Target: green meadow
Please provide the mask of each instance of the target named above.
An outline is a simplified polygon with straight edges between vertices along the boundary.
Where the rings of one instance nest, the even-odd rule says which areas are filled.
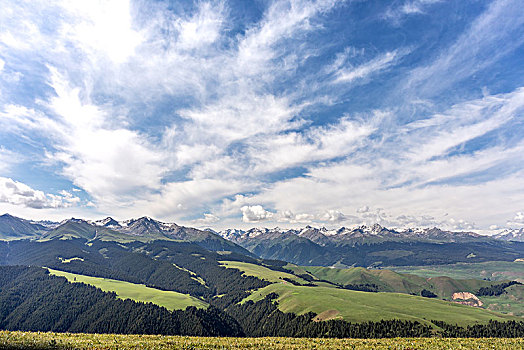
[[[298,282],[303,284],[307,284],[307,281],[292,274],[279,271],[275,271],[263,266],[243,262],[235,261],[220,261],[220,264],[228,268],[234,268],[244,272],[244,275],[256,277],[271,282],[281,282],[283,278],[287,278]]]
[[[108,292],[115,292],[120,299],[131,299],[140,302],[150,302],[159,306],[164,307],[169,310],[184,309],[189,306],[194,306],[198,308],[207,308],[208,304],[200,300],[189,295],[171,291],[165,291],[148,287],[142,284],[136,284],[123,281],[77,274],[51,269],[48,268],[50,274],[65,277],[69,282],[78,283],[84,283],[99,288],[103,291]]]
[[[340,285],[353,284],[373,284],[380,288],[379,291],[413,294],[420,295],[421,289],[426,289],[435,293],[441,298],[450,299],[453,293],[459,291],[465,291],[474,293],[482,287],[487,287],[495,283],[477,279],[455,279],[437,274],[425,277],[414,274],[400,273],[386,269],[367,269],[362,267],[348,268],[344,269],[313,266],[298,266],[290,264],[285,267],[292,270],[296,273],[307,273],[319,279],[329,281]]]
[[[484,307],[490,310],[511,314],[522,317],[524,317],[524,285],[514,285],[506,288],[506,293],[499,296],[481,296],[480,299],[484,303]]]
[[[394,267],[390,268],[401,273],[407,273],[427,277],[443,276],[444,275],[453,278],[463,278],[488,279],[493,281],[506,280],[516,280],[524,283],[524,261],[511,262],[505,261],[492,261],[480,263],[460,263],[445,265]]]
[[[279,309],[284,312],[292,312],[298,314],[310,312],[318,313],[318,320],[336,319],[340,318],[352,322],[377,321],[391,319],[411,320],[426,323],[431,320],[438,320],[462,326],[477,323],[485,323],[491,320],[505,321],[517,318],[481,309],[435,299],[431,299],[399,293],[371,293],[324,287],[315,287],[295,286],[289,283],[278,283],[259,289],[241,302],[252,300],[256,302],[271,293],[275,293],[280,296],[277,300]]]
[[[500,304],[501,299],[485,300],[493,306],[489,310],[462,305],[446,301],[415,296],[408,293],[419,291],[423,288],[428,288],[448,297],[449,291],[458,286],[462,291],[472,291],[491,283],[480,280],[453,280],[447,277],[437,277],[427,278],[414,275],[402,274],[389,270],[370,270],[363,268],[340,269],[321,267],[308,267],[289,264],[285,267],[299,274],[308,274],[316,278],[344,285],[350,283],[373,283],[383,287],[391,292],[370,293],[337,288],[324,282],[315,282],[317,287],[296,286],[282,279],[289,278],[301,283],[307,283],[307,281],[285,272],[275,271],[265,267],[244,262],[230,261],[221,261],[222,266],[239,269],[247,275],[257,277],[275,283],[254,292],[242,302],[252,300],[256,302],[273,292],[279,295],[278,302],[280,311],[301,314],[312,312],[318,314],[317,320],[342,319],[352,322],[377,321],[385,319],[397,319],[419,321],[427,324],[429,320],[439,320],[454,324],[465,325],[473,324],[477,322],[484,323],[491,319],[502,321],[516,318],[511,315],[504,315],[499,312],[508,312],[508,303],[519,303],[519,301],[509,300],[504,304]]]

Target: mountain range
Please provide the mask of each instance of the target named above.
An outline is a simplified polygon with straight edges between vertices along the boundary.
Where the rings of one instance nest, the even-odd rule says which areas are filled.
[[[423,228],[399,230],[389,229],[378,224],[370,226],[361,226],[353,228],[340,227],[339,229],[329,230],[324,227],[318,228],[307,226],[301,229],[284,229],[276,228],[272,229],[262,228],[254,228],[247,230],[230,229],[217,232],[220,236],[235,242],[244,242],[252,239],[273,238],[276,236],[284,236],[291,234],[304,238],[323,246],[334,244],[346,244],[353,245],[361,243],[378,243],[388,241],[399,241],[444,242],[448,243],[453,242],[466,242],[484,239],[488,237],[471,232],[456,232],[446,231],[436,228]],[[520,236],[515,236],[511,238],[517,238]]]
[[[242,246],[254,254],[267,259],[284,260],[301,265],[346,267],[353,266],[378,267],[383,266],[422,265],[447,264],[457,262],[476,262],[498,260],[514,261],[524,255],[523,232],[509,231],[507,233],[490,237],[470,232],[454,232],[433,228],[425,228],[398,230],[386,228],[376,224],[372,226],[362,226],[354,228],[343,227],[335,230],[307,226],[302,229],[266,229],[255,228],[247,230],[232,229],[216,233]]]
[[[157,240],[163,240],[193,242],[204,248],[218,251],[223,250],[237,252],[242,254],[251,255],[247,250],[232,242],[210,232],[177,225],[173,223],[165,223],[146,217],[119,222],[109,217],[103,220],[91,221],[73,218],[59,222],[38,222],[22,219],[5,213],[0,218],[0,239],[6,240],[25,239],[44,241],[56,239],[71,239],[76,238],[88,240],[116,241],[121,242],[139,241],[146,242]]]
[[[0,218],[0,238],[5,240],[26,239],[42,241],[57,239],[70,239],[74,238],[123,242],[165,240],[193,242],[206,249],[217,251],[230,251],[266,259],[281,260],[301,265],[346,267],[355,266],[373,267],[442,264],[461,262],[477,262],[498,260],[511,261],[524,257],[524,230],[506,230],[494,236],[485,236],[470,232],[454,232],[433,228],[406,229],[402,230],[389,229],[378,225],[349,228],[343,227],[333,230],[308,226],[301,229],[257,228],[246,230],[230,229],[217,232],[210,229],[202,230],[159,221],[148,217],[119,221],[109,217],[101,220],[93,221],[72,218],[61,222],[41,221],[37,222],[19,218],[5,213]]]
[[[499,239],[507,241],[515,241],[524,242],[524,228],[519,228],[521,229],[506,229],[500,232],[493,236],[492,237],[496,239]]]
[[[0,329],[15,330],[173,334],[214,336],[218,335],[281,336],[350,336],[349,330],[360,327],[347,322],[368,322],[370,329],[358,336],[380,336],[374,331],[395,328],[395,333],[387,332],[388,336],[417,336],[431,334],[432,320],[469,324],[491,320],[502,322],[516,320],[518,316],[497,314],[489,310],[455,304],[455,293],[481,293],[519,300],[524,290],[521,284],[497,279],[456,279],[439,275],[430,278],[394,272],[386,266],[425,265],[463,261],[476,262],[499,260],[513,261],[524,257],[524,243],[490,238],[469,233],[454,233],[435,229],[398,232],[378,226],[330,231],[308,227],[300,230],[259,229],[216,233],[159,221],[148,217],[119,221],[110,218],[94,221],[72,218],[59,223],[30,221],[6,214],[0,217]],[[413,333],[413,329],[423,327],[423,333]],[[288,263],[302,260],[304,264]]]

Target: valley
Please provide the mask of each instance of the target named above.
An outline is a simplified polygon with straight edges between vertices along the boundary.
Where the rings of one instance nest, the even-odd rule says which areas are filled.
[[[134,313],[146,307],[148,316],[141,321],[165,334],[272,336],[378,336],[416,336],[438,334],[466,334],[478,331],[470,327],[491,327],[490,332],[514,321],[517,328],[522,324],[522,284],[505,285],[519,270],[520,263],[511,261],[464,263],[445,265],[397,266],[386,268],[357,266],[315,266],[259,256],[248,244],[240,245],[212,232],[163,223],[146,217],[120,223],[110,218],[97,222],[75,219],[44,227],[19,219],[21,224],[13,226],[16,218],[1,216],[13,227],[19,227],[21,232],[5,234],[0,246],[0,266],[8,277],[0,285],[0,300],[9,300],[13,307],[4,310],[4,320],[0,327],[13,330],[116,332],[115,324],[107,324],[103,320],[114,316],[123,326],[132,321],[125,312],[115,316],[112,311],[123,307]],[[426,247],[454,245],[467,252],[473,243],[488,249],[485,257],[504,250],[509,261],[521,246],[504,241],[500,244],[466,235],[460,235],[461,239],[445,243],[445,236],[452,234],[433,231],[436,237],[424,235],[422,241],[411,238],[410,242],[383,239],[379,242],[356,245],[330,246],[348,258],[366,262],[376,258],[418,262],[416,254],[399,253],[398,245],[403,245],[403,252]],[[92,293],[93,309],[84,309],[83,317],[91,322],[77,322],[72,316],[80,306],[67,300],[83,293]],[[26,291],[15,301],[12,296],[22,290],[30,277],[56,286],[56,290],[70,291],[47,294],[37,288]],[[293,250],[307,241],[320,247],[325,247],[290,232],[271,238],[277,246],[284,241]],[[492,290],[499,294],[479,295],[481,307],[462,305],[465,301],[453,298],[457,295],[487,293]],[[42,318],[48,306],[60,301],[63,311],[55,318]],[[35,300],[49,300],[41,307],[42,315],[35,314],[26,320],[28,310],[33,309]],[[102,302],[114,305],[104,309],[99,309]],[[33,266],[25,270],[13,266]],[[80,287],[71,289],[65,285]],[[351,255],[358,250],[359,256]]]

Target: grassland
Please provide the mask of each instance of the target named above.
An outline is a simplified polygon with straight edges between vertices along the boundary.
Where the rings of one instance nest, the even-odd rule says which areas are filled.
[[[321,267],[308,267],[289,264],[285,267],[299,274],[308,274],[315,278],[329,281],[343,285],[351,283],[373,283],[390,293],[367,293],[334,288],[335,286],[316,281],[317,287],[305,287],[295,286],[282,280],[287,278],[303,283],[308,282],[289,273],[272,270],[262,266],[236,261],[221,261],[222,266],[239,269],[247,275],[257,277],[275,283],[252,293],[245,301],[250,300],[256,301],[273,292],[279,295],[279,309],[284,312],[290,312],[301,314],[311,311],[317,313],[318,320],[339,319],[355,322],[374,321],[385,319],[394,319],[417,320],[423,322],[434,319],[464,325],[479,322],[486,322],[491,319],[505,321],[509,317],[498,312],[502,312],[520,316],[518,307],[522,301],[512,296],[507,301],[496,298],[486,301],[492,311],[457,304],[444,301],[413,296],[408,293],[419,293],[424,288],[434,291],[441,297],[449,298],[454,291],[476,292],[479,288],[491,284],[481,280],[455,280],[448,277],[431,277],[427,278],[415,275],[402,274],[389,270],[371,270],[363,268],[340,269]]]
[[[324,287],[311,287],[295,286],[288,283],[279,283],[270,285],[256,291],[243,301],[251,300],[258,301],[270,293],[276,293],[280,296],[277,300],[279,309],[284,312],[292,312],[298,314],[303,314],[310,311],[318,314],[319,320],[335,319],[340,318],[350,322],[379,321],[385,319],[397,319],[419,321],[427,324],[429,320],[439,320],[451,323],[456,323],[462,326],[477,323],[485,323],[491,319],[495,320],[504,321],[515,318],[486,310],[434,299],[425,298],[397,293],[371,293]]]
[[[307,338],[271,338],[267,337],[255,338],[225,338],[213,337],[209,338],[199,337],[142,335],[86,334],[18,332],[0,331],[0,348],[13,349],[135,349],[149,349],[153,350],[170,349],[268,349],[272,350],[327,349],[392,349],[401,350],[472,349],[497,349],[501,350],[520,349],[524,348],[524,338],[508,339],[504,338],[458,339],[425,338],[363,339],[329,339]]]
[[[413,274],[426,277],[445,276],[461,279],[473,278],[478,279],[489,279],[493,281],[506,280],[516,280],[524,283],[524,262],[517,262],[491,261],[493,262],[473,263],[460,263],[445,265],[419,266],[401,267],[391,267],[397,272]]]
[[[445,298],[450,299],[454,292],[461,292],[465,291],[475,293],[479,288],[489,286],[493,283],[481,280],[483,279],[454,279],[445,276],[431,277],[424,277],[413,274],[400,273],[386,269],[368,269],[361,267],[343,269],[311,266],[298,266],[290,264],[285,267],[299,273],[308,273],[316,278],[333,282],[341,285],[352,284],[374,284],[378,287],[380,291],[394,292],[420,295],[422,289],[430,290],[435,293],[441,298]]]
[[[76,283],[83,283],[97,287],[106,292],[115,292],[120,299],[130,299],[141,302],[150,302],[166,308],[171,311],[177,309],[184,309],[189,306],[194,306],[198,308],[205,308],[209,305],[202,301],[189,295],[171,291],[164,291],[148,287],[141,284],[137,284],[116,280],[75,274],[57,270],[48,269],[52,275],[61,276],[65,277],[69,282]]]
[[[524,317],[524,285],[514,285],[506,288],[506,293],[495,297],[481,296],[480,298],[486,308],[494,311],[501,312],[518,316]]]
[[[244,272],[244,274],[248,276],[252,276],[272,282],[282,282],[283,279],[286,278],[296,281],[302,284],[306,284],[309,283],[305,280],[292,274],[287,273],[278,271],[275,271],[263,266],[243,262],[235,261],[220,261],[220,264],[228,268],[234,268]]]

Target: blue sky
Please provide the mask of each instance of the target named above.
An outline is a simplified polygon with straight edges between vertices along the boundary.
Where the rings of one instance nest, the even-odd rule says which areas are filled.
[[[296,227],[308,224],[331,227],[379,223],[391,227],[435,226],[459,230],[493,230],[524,225],[524,8],[519,0],[479,1],[410,0],[388,1],[285,0],[263,1],[5,1],[0,16],[0,211],[32,219],[79,217],[95,219],[110,215],[120,220],[144,215],[188,225],[213,228],[267,226]]]

